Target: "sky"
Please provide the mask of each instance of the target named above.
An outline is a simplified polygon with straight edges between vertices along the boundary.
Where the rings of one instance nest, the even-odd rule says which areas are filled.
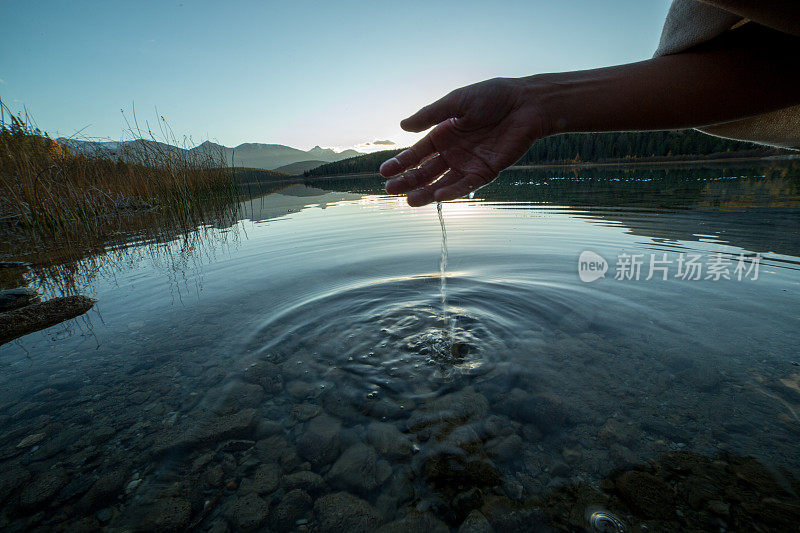
[[[74,1],[0,0],[0,97],[16,113],[24,108],[51,137],[70,136],[116,140],[130,137],[126,123],[135,114],[140,127],[157,128],[162,116],[178,141],[193,145],[208,139],[232,147],[244,142],[275,143],[306,149],[317,146],[368,151],[392,146],[373,143],[385,139],[406,147],[421,135],[404,133],[398,121],[455,88],[488,78],[592,68],[647,59],[654,53],[670,0],[629,0],[425,1],[384,2],[379,0],[352,2],[261,1]]]

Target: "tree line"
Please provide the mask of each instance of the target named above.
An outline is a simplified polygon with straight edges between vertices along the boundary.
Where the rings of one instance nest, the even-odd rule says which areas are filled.
[[[521,165],[577,163],[582,162],[606,162],[623,160],[656,161],[678,159],[765,156],[786,153],[782,150],[741,141],[712,136],[695,130],[673,130],[669,131],[589,133],[562,134],[541,139],[535,142],[516,164]],[[371,153],[326,164],[306,172],[305,176],[322,176],[378,172],[380,163],[402,151],[398,149]]]

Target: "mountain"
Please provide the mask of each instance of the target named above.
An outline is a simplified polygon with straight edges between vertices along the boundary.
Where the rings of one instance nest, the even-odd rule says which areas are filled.
[[[327,161],[319,160],[311,160],[307,161],[301,161],[282,166],[274,170],[291,175],[298,175],[327,163]]]
[[[296,163],[314,161],[320,164],[333,162],[362,154],[352,149],[339,152],[317,146],[307,151],[279,144],[244,143],[232,148],[208,141],[188,150],[152,140],[137,139],[133,141],[113,142],[84,141],[72,139],[60,138],[56,140],[75,153],[93,156],[127,159],[137,159],[143,156],[153,157],[174,156],[184,157],[193,154],[203,157],[211,156],[230,165],[241,167],[274,170],[280,167]],[[306,168],[297,173],[302,173]]]
[[[192,152],[222,154],[228,163],[238,167],[256,168],[274,170],[284,166],[305,161],[318,161],[322,164],[360,155],[358,151],[348,150],[340,152],[317,146],[307,151],[279,144],[244,143],[232,148],[207,141],[191,150]],[[289,173],[284,169],[280,171]]]

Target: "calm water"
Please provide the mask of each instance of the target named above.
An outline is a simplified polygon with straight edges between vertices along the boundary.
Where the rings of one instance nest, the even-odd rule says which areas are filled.
[[[381,195],[378,180],[336,180],[296,186],[243,203],[239,222],[227,228],[206,227],[189,238],[132,247],[97,257],[79,289],[99,300],[96,308],[81,320],[33,334],[0,348],[0,496],[4,501],[0,527],[69,527],[318,530],[372,529],[389,522],[409,530],[492,525],[497,529],[590,527],[592,512],[613,512],[629,531],[696,527],[719,531],[761,512],[704,477],[711,493],[696,499],[680,487],[667,500],[627,487],[614,472],[647,470],[658,483],[680,483],[659,470],[665,457],[751,456],[791,501],[777,511],[780,517],[794,517],[791,475],[800,471],[800,355],[797,348],[800,325],[800,182],[795,171],[685,169],[666,172],[511,173],[469,199],[441,206],[447,232],[446,295],[440,274],[443,237],[435,205],[412,210],[399,198]],[[588,283],[578,277],[579,257],[588,250],[607,262],[605,276]],[[703,268],[699,281],[677,276],[689,259]],[[639,275],[624,266],[630,258],[641,262]],[[747,488],[761,503],[765,485]],[[729,459],[713,462],[738,473]]]

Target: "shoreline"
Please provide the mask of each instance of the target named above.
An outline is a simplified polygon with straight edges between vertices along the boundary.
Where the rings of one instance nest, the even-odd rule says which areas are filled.
[[[728,163],[760,163],[800,161],[800,154],[798,155],[786,155],[759,157],[755,156],[745,157],[733,157],[706,159],[673,159],[644,161],[624,160],[597,162],[557,163],[542,163],[527,165],[513,165],[502,171],[515,170],[550,169],[613,168],[636,167],[640,168],[655,167],[675,167],[683,165],[700,165],[707,164],[718,165]],[[281,181],[303,180],[307,181],[351,178],[362,177],[380,177],[379,172],[363,172],[357,173],[316,176],[307,176],[299,175],[280,180],[269,182],[274,183]]]

